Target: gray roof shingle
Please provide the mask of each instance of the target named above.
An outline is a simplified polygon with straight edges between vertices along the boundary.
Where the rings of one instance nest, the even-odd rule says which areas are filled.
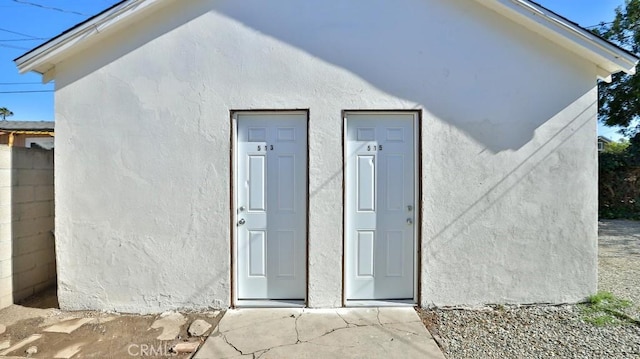
[[[0,131],[4,130],[9,131],[53,131],[55,126],[53,121],[18,121],[0,120]]]

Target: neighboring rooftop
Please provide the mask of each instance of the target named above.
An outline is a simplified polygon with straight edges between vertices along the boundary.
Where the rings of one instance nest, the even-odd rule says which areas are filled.
[[[53,121],[20,121],[0,120],[0,131],[54,131],[55,126]]]

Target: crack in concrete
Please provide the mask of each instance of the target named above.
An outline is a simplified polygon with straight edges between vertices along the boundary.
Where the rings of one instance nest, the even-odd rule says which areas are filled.
[[[225,342],[239,353],[241,354],[239,355],[246,355],[241,351],[235,346],[228,341],[225,335],[221,333],[221,336]]]
[[[232,329],[223,331],[219,329],[217,330],[221,333],[227,333],[242,329],[256,325],[254,324],[256,323],[252,323],[244,326],[236,327]],[[295,318],[295,314],[289,314],[289,315],[284,316],[262,321],[264,323],[266,323],[274,321],[289,318],[293,317],[291,316],[293,315]]]
[[[347,329],[350,327],[346,326],[348,327],[335,328],[317,337],[310,339],[306,341],[302,341],[301,343],[307,343],[324,346],[328,346],[330,345],[325,345],[313,342],[313,340],[316,340],[328,335],[339,330]],[[340,346],[343,347],[355,347],[353,346]]]
[[[294,326],[296,333],[296,340],[297,338],[296,344],[301,343],[298,327],[298,321],[302,316],[305,313],[301,313],[300,315],[295,318]]]
[[[348,322],[341,314],[336,311],[336,314],[344,321],[347,326],[351,325],[352,324]]]
[[[348,321],[337,312],[336,313],[347,325],[347,327],[361,327],[368,326],[368,324],[362,324],[352,323]]]
[[[383,326],[382,322],[381,324],[380,315],[380,308],[376,308],[377,313],[376,316],[378,322],[380,326]]]
[[[382,326],[382,327],[400,332],[411,334],[415,336],[417,336],[420,334],[413,332],[397,328],[389,326],[387,325],[392,324],[399,324],[397,323],[391,323],[383,325]]]

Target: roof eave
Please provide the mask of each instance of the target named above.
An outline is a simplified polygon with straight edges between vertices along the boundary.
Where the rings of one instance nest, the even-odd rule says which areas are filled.
[[[505,16],[554,42],[595,63],[598,68],[598,76],[606,81],[610,79],[611,75],[621,71],[633,75],[636,71],[636,66],[640,58],[634,54],[607,41],[561,16],[539,5],[527,0],[497,0],[493,1],[475,0],[481,4]]]
[[[640,59],[635,55],[601,38],[572,22],[539,5],[527,0],[475,0],[479,3],[525,26],[530,29],[588,59],[597,65],[598,76],[606,81],[611,79],[612,74],[623,71],[629,74],[635,74],[637,64]],[[168,0],[126,0],[38,47],[28,52],[14,60],[20,73],[24,73],[32,71],[42,74],[45,82],[51,80],[55,75],[54,69],[56,64],[71,53],[73,48],[82,43],[87,43],[98,35],[124,25],[146,10]]]
[[[24,54],[14,60],[20,73],[26,73],[32,71],[45,75],[54,68],[59,59],[63,58],[69,54],[72,48],[81,43],[85,43],[89,40],[94,38],[98,35],[124,25],[141,13],[167,0],[128,0],[122,2],[98,15]]]

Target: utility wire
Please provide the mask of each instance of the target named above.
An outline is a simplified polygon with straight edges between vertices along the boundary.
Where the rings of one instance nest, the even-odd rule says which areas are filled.
[[[15,94],[34,93],[41,93],[54,92],[54,90],[29,90],[25,91],[0,91],[0,94]]]
[[[5,28],[0,28],[0,31],[9,33],[26,37],[36,40],[34,39],[41,39],[41,38],[34,36],[18,32],[10,30],[4,29]]]
[[[47,40],[50,38],[31,38],[27,39],[0,39],[0,42],[17,42],[30,41],[34,41]]]
[[[612,21],[610,22],[605,22],[595,25],[587,26],[583,27],[586,29],[590,29],[598,27],[605,25],[609,25],[615,23]]]
[[[14,49],[25,50],[29,50],[29,48],[18,46],[4,44],[0,43],[0,47],[2,47]]]
[[[0,85],[27,85],[38,84],[42,84],[42,82],[0,82]]]
[[[12,1],[21,4],[32,6],[44,9],[49,10],[66,13],[82,16],[88,17],[92,16],[92,15],[79,12],[70,10],[67,10],[55,7],[52,7],[31,2],[30,1],[18,0],[14,0]]]

